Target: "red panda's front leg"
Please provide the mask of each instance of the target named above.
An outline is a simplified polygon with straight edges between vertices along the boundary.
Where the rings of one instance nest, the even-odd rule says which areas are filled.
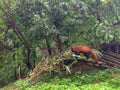
[[[83,53],[87,60],[89,59],[89,55],[91,54],[87,53]]]

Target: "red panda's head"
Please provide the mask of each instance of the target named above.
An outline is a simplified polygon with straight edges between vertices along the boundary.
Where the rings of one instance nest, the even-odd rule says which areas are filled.
[[[71,46],[70,49],[73,53],[74,51],[74,46]]]

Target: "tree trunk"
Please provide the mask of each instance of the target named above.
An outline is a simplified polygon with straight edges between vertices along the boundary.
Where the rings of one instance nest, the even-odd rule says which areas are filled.
[[[20,41],[21,41],[24,46],[24,47],[26,50],[26,59],[25,64],[26,62],[27,67],[31,69],[32,67],[30,66],[32,66],[30,62],[30,55],[31,51],[30,46],[25,38],[20,31],[17,24],[16,23],[13,19],[11,15],[7,14],[6,13],[7,19],[13,30],[17,36]]]
[[[31,69],[32,67],[30,60],[30,57],[31,49],[27,48],[26,51],[26,58],[25,62],[27,66],[27,67]]]
[[[35,64],[37,56],[36,55],[36,50],[34,48],[32,51],[32,55],[34,59],[33,58],[32,68],[35,68]]]
[[[31,48],[27,41],[20,31],[18,26],[12,17],[11,13],[10,10],[11,12],[9,4],[5,2],[4,1],[5,8],[0,7],[0,8],[4,13],[6,17],[6,20],[10,26],[11,26],[14,32],[17,36],[20,41],[21,41],[24,46],[24,47],[27,51],[26,62],[25,60],[27,67],[31,69],[31,64],[29,60],[30,58],[29,57],[31,50]]]
[[[18,79],[22,78],[21,69],[21,64],[19,62],[18,67]]]
[[[51,48],[48,38],[46,36],[46,43],[48,51],[49,57],[52,53]]]
[[[62,51],[62,43],[60,39],[59,34],[56,36],[56,42],[59,53],[60,52]]]
[[[16,67],[14,67],[14,79],[17,80],[17,76]]]
[[[61,21],[60,12],[58,11],[56,11],[52,13],[54,17],[54,24],[57,30],[61,30],[60,29],[62,26]],[[62,43],[60,37],[60,35],[58,33],[55,37],[55,41],[57,45],[58,51],[61,52],[62,50]],[[56,13],[57,13],[57,14],[56,15]]]

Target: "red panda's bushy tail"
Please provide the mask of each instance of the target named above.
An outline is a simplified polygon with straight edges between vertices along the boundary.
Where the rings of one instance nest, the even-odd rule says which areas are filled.
[[[92,54],[95,61],[98,62],[98,57],[95,51],[93,50],[91,50],[91,54]]]

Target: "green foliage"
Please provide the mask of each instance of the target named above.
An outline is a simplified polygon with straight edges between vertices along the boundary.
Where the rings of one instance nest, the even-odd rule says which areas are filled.
[[[28,79],[22,80],[20,80],[14,83],[9,85],[9,86],[3,88],[7,89],[11,87],[11,88],[13,87],[17,87],[21,90],[33,90],[33,89],[37,90],[41,89],[42,90],[103,90],[101,89],[110,90],[119,90],[120,88],[119,84],[120,82],[120,70],[118,69],[116,69],[111,71],[112,70],[99,71],[89,72],[81,74],[79,73],[75,73],[75,74],[71,76],[66,78],[62,78],[56,77],[52,79],[48,79],[50,80],[45,82],[44,81],[40,81],[33,85],[31,85],[28,83]],[[45,78],[44,75],[43,77]]]
[[[1,85],[6,82],[6,83],[15,79],[15,75],[14,77],[15,73],[15,66],[16,68],[16,74],[18,74],[18,70],[17,66],[18,68],[18,63],[21,64],[21,70],[22,72],[25,68],[25,66],[22,61],[23,60],[20,61],[21,58],[22,60],[22,57],[19,52],[20,51],[15,50],[15,52],[14,53],[8,52],[5,51],[1,53],[0,58],[0,63],[1,61],[0,68],[0,78],[1,76],[0,81]],[[13,58],[13,54],[15,54],[15,59],[16,57],[15,61]],[[27,73],[26,70],[23,74]]]
[[[34,65],[34,61],[35,59],[36,63],[40,60],[41,60],[42,56],[40,56],[40,47],[45,47],[47,46],[46,41],[46,37],[51,47],[56,47],[57,42],[56,37],[58,35],[61,42],[63,46],[66,46],[66,44],[73,45],[87,45],[91,46],[95,48],[98,48],[100,44],[104,43],[108,43],[112,40],[114,39],[118,41],[120,41],[120,30],[119,32],[120,24],[120,8],[119,6],[120,0],[1,0],[0,3],[0,62],[1,60],[0,69],[0,81],[8,81],[6,80],[12,77],[13,77],[14,67],[18,65],[18,63],[22,64],[25,68],[25,65],[22,63],[25,59],[26,55],[26,51],[23,44],[17,36],[18,36],[13,30],[10,25],[8,21],[8,15],[10,14],[15,22],[19,29],[19,31],[24,38],[25,38],[29,45],[31,50],[30,56],[30,60]],[[12,50],[6,50],[8,49],[7,48],[3,46],[12,47]],[[9,70],[8,74],[5,74],[5,70]],[[13,58],[14,54],[16,56]],[[60,87],[64,87],[64,84],[63,86]],[[75,87],[74,84],[73,87]]]

